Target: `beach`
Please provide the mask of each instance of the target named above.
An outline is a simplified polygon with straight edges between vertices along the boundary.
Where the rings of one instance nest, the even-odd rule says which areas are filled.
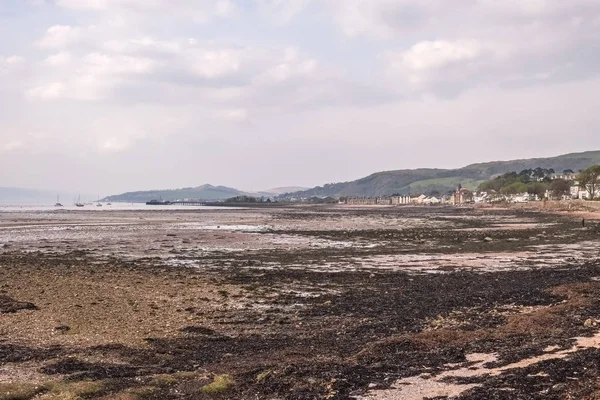
[[[270,207],[82,210],[0,210],[0,399],[186,399],[415,399],[438,398],[481,399],[593,399],[600,395],[599,379],[600,265],[600,228],[593,212],[586,214],[586,227],[575,213],[525,209],[456,207],[314,206],[274,205]]]

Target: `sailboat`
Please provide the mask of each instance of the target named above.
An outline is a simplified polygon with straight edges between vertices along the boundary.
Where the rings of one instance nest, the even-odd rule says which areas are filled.
[[[99,196],[98,194],[98,198],[96,206],[98,207],[102,207],[102,204],[100,202]]]
[[[63,207],[63,206],[59,201],[59,195],[57,195],[57,201],[55,205],[55,207]]]
[[[78,207],[84,207],[84,205],[85,204],[81,203],[80,196],[79,194],[77,202],[74,204]]]

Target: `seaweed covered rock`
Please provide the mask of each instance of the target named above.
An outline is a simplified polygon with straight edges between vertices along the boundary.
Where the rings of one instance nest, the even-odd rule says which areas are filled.
[[[0,313],[14,313],[20,310],[35,310],[39,309],[33,304],[34,303],[17,301],[7,296],[0,295]]]

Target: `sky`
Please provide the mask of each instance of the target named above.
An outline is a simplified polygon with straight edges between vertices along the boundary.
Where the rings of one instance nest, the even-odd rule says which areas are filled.
[[[312,186],[355,179],[383,170],[425,167],[452,168],[476,162],[548,156],[600,148],[600,0],[0,0],[0,186],[69,190],[107,195],[134,190],[187,187],[208,183],[252,191],[284,186]]]

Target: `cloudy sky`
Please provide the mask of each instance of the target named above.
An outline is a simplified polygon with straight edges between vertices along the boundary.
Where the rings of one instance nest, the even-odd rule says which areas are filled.
[[[210,183],[250,190],[292,185],[308,186],[355,179],[380,170],[423,167],[458,167],[473,162],[550,155],[600,148],[600,0],[0,0],[0,185],[109,194],[129,190],[191,186]]]

